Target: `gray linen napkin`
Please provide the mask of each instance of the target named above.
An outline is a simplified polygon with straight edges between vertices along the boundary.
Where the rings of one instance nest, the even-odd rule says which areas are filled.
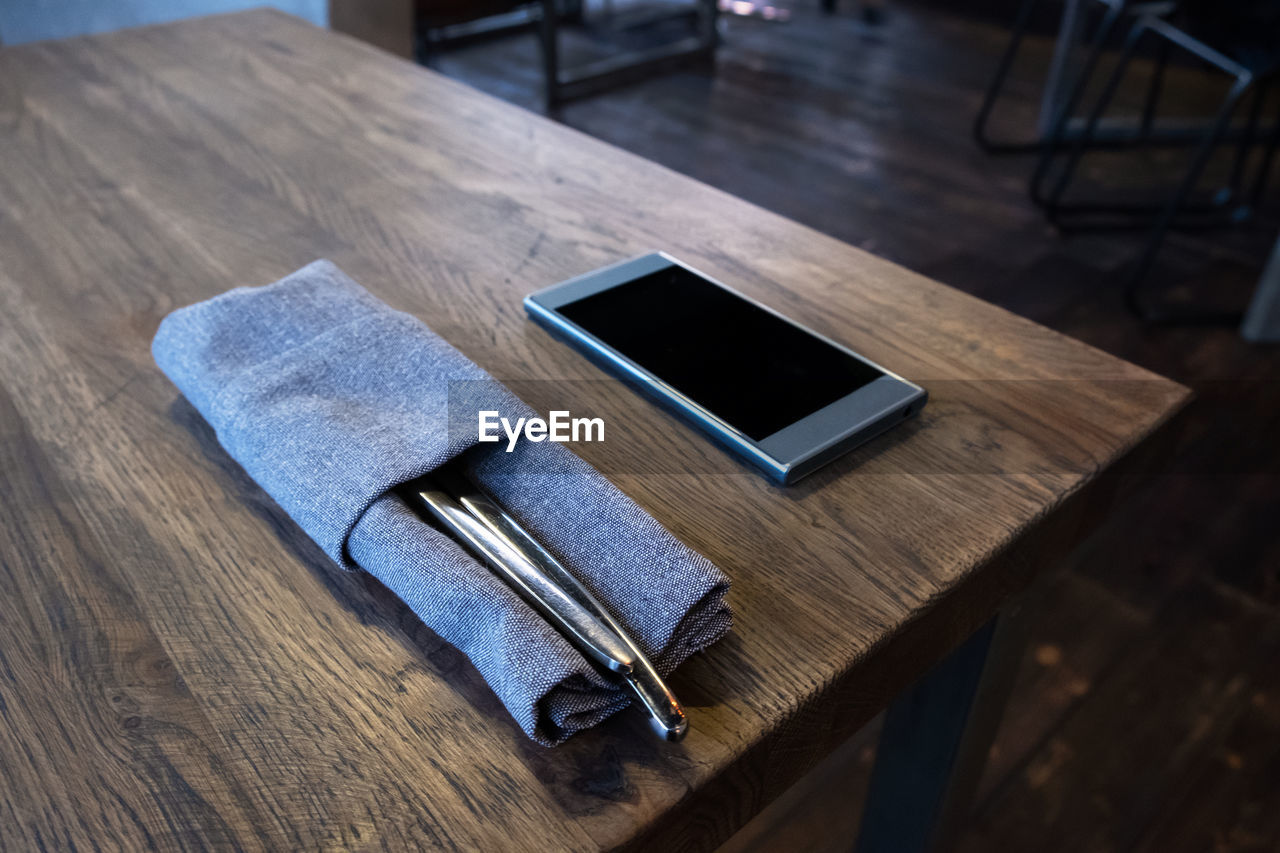
[[[476,435],[449,429],[451,407],[463,399],[507,412],[532,413],[473,363],[413,317],[390,309],[329,263],[321,259],[265,288],[240,288],[171,313],[161,324],[152,345],[155,361],[214,428],[222,446],[342,568],[366,570],[407,603],[430,628],[467,655],[526,733],[541,744],[553,745],[630,704],[629,695],[600,675],[577,651],[497,578],[446,536],[425,523],[390,490],[457,457],[473,477],[546,546],[610,609],[664,674],[729,631],[731,617],[725,599],[729,581],[715,566],[679,542],[655,520],[561,444],[522,442],[509,454],[505,444],[476,444]],[[485,393],[450,394],[450,387],[485,388]]]

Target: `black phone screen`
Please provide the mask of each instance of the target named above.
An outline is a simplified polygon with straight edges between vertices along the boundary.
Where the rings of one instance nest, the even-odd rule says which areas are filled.
[[[558,307],[560,314],[752,439],[758,442],[885,375],[879,370],[738,295],[679,266],[672,266]]]

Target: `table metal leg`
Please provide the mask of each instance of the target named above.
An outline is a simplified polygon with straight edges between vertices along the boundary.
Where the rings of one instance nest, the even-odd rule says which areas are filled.
[[[946,847],[969,808],[1016,671],[1022,645],[1010,626],[1019,621],[1010,610],[986,624],[894,701],[887,710],[865,806],[857,847],[858,853],[913,853]]]

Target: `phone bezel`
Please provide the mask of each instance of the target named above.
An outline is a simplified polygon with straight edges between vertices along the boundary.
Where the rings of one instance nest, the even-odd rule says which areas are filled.
[[[791,483],[898,422],[918,414],[928,397],[925,390],[871,360],[661,251],[631,258],[531,293],[522,301],[532,319],[563,335],[607,366],[616,368],[629,378],[642,380],[642,390],[671,406],[717,440],[780,483]],[[561,306],[673,266],[679,266],[881,372],[885,375],[759,441],[755,440],[573,322],[558,312]]]

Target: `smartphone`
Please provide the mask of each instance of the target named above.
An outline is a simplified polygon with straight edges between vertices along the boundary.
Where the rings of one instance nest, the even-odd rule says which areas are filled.
[[[736,292],[665,253],[652,253],[600,269],[533,293],[523,300],[530,316],[612,372],[629,381],[708,434],[720,444],[779,483],[789,484],[919,412],[928,398],[925,390],[837,343]]]

